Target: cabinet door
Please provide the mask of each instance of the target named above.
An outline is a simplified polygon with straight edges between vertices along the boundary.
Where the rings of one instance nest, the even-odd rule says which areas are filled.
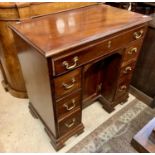
[[[105,72],[104,79],[102,83],[101,95],[107,100],[110,102],[108,103],[112,103],[117,87],[117,82],[119,75],[121,66],[122,56],[119,54],[113,54],[113,55],[109,57],[105,60],[105,64],[104,69],[105,67]]]
[[[102,84],[103,77],[104,73],[104,69],[100,66],[103,66],[104,62],[105,61],[100,61],[98,62],[94,62],[85,66],[84,65],[83,74],[83,104],[84,104],[92,100],[99,95]]]
[[[83,105],[84,107],[92,101],[96,99],[100,96],[102,96],[111,103],[115,94],[117,86],[117,81],[119,74],[122,57],[120,54],[112,54],[114,55],[107,57],[109,58],[103,58],[100,60],[93,62],[92,63],[85,66],[84,65],[83,74],[83,85],[82,83],[83,91]]]

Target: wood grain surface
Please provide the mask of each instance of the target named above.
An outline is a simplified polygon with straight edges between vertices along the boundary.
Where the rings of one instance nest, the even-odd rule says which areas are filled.
[[[143,15],[116,8],[101,4],[99,4],[87,7],[55,14],[44,17],[39,18],[16,24],[12,28],[20,34],[23,39],[32,44],[43,54],[47,56],[50,56],[54,54],[72,47],[83,44],[108,35],[113,34],[120,31],[151,20],[151,18]]]

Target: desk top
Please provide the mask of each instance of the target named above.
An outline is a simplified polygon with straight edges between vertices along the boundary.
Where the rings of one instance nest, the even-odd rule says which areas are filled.
[[[151,18],[140,14],[116,8],[102,4],[94,5],[78,9],[52,14],[42,17],[35,19],[28,20],[17,24],[11,24],[10,27],[24,39],[24,40],[32,45],[40,51],[44,56],[48,57],[63,51],[89,42],[112,34],[143,23],[147,22],[151,20]]]

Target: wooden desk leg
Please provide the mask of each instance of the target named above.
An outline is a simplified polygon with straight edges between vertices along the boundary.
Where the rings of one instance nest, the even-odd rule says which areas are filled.
[[[115,110],[114,107],[111,106],[111,103],[102,96],[99,96],[98,100],[100,101],[98,102],[101,102],[104,109],[109,113],[110,113]]]

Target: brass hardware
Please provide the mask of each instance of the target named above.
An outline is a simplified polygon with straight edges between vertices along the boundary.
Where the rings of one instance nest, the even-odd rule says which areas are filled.
[[[21,22],[22,21],[17,21],[16,24],[20,24]]]
[[[126,85],[122,85],[119,90],[122,91],[126,90],[127,88],[127,86]]]
[[[99,85],[98,83],[97,90],[99,92],[100,92],[102,88],[102,83],[100,83]]]
[[[144,32],[145,31],[141,30],[138,32],[134,32],[134,34],[133,34],[135,39],[137,39],[141,38]]]
[[[71,82],[72,80],[72,84],[71,85],[65,84],[67,83],[62,83],[62,85],[63,85],[65,89],[69,89],[73,87],[75,82],[76,82],[75,78],[72,78]]]
[[[111,48],[111,43],[113,42],[109,41],[108,42],[108,48]]]
[[[74,64],[71,66],[68,65],[70,64],[66,61],[65,61],[61,64],[63,64],[63,67],[64,65],[66,69],[69,70],[70,70],[76,67],[77,65],[78,57],[76,55],[73,59]]]
[[[74,118],[73,118],[71,123],[67,124],[69,123],[65,123],[65,125],[67,128],[71,128],[75,123],[76,119]]]
[[[71,109],[75,108],[76,104],[75,106],[75,99],[72,99],[72,106],[70,107],[66,104],[62,105],[66,108],[67,111],[73,110]]]
[[[125,74],[129,73],[128,72],[128,71],[132,71],[132,67],[128,66],[128,68],[127,66],[123,72]]]
[[[137,53],[137,51],[138,51],[136,47],[132,48],[129,52],[128,50],[128,54],[132,55],[133,53]]]

